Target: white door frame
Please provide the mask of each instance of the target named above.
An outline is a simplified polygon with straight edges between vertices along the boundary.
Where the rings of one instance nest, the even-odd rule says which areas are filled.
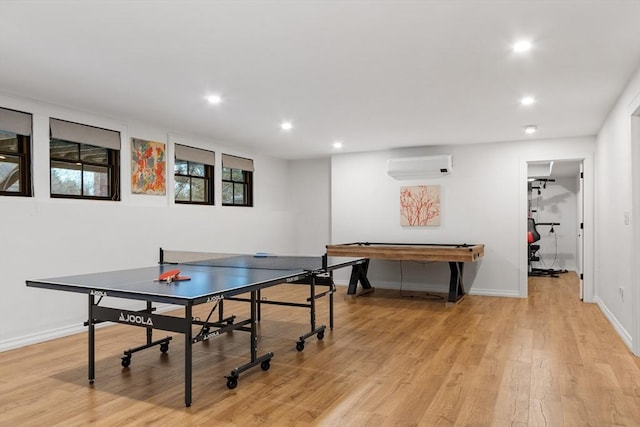
[[[594,153],[577,153],[573,155],[554,155],[553,158],[545,157],[521,157],[519,163],[519,216],[518,220],[519,226],[519,236],[523,236],[518,240],[519,255],[519,296],[524,298],[528,297],[528,268],[527,245],[527,210],[528,206],[527,193],[528,163],[533,162],[570,160],[577,161],[582,161],[584,171],[583,188],[583,221],[584,225],[583,234],[583,243],[584,247],[583,258],[583,302],[594,302],[594,208]]]
[[[638,268],[640,264],[640,95],[633,100],[630,106],[630,130],[631,166],[632,182],[631,186],[632,198],[632,213],[631,222],[633,241],[631,260],[635,259],[635,267],[631,267],[631,274],[632,320],[633,324],[631,333],[632,335],[632,351],[635,355],[640,357],[640,272]]]
[[[582,162],[579,169],[577,202],[578,224],[578,232],[576,241],[577,251],[577,266],[580,283],[580,289],[579,296],[582,301],[584,298],[584,277],[583,273],[584,267],[584,229],[583,231],[584,223],[584,166]]]

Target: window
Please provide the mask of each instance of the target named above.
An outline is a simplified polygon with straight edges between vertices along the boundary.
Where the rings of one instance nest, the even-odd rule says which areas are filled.
[[[211,151],[175,144],[174,182],[175,198],[175,203],[214,205],[214,188],[213,183],[215,159],[215,153]]]
[[[222,204],[229,206],[253,206],[253,160],[222,154]]]
[[[119,191],[119,176],[120,136],[119,132],[54,119],[50,119],[50,169],[51,197],[95,199],[100,200],[120,200]]]
[[[31,175],[31,159],[30,152],[31,148],[32,114],[0,108],[0,195],[32,196]]]

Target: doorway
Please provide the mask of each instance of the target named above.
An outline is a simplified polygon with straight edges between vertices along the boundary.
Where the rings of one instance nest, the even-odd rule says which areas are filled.
[[[584,206],[583,193],[583,160],[578,160],[528,161],[527,178],[527,195],[528,241],[528,277],[539,277],[558,278],[562,275],[576,273],[579,281],[579,298],[583,299],[583,266],[584,262],[583,215]]]
[[[521,159],[521,175],[522,195],[520,204],[522,236],[529,236],[529,218],[533,217],[537,223],[545,224],[539,227],[540,236],[539,251],[540,262],[532,266],[530,260],[530,248],[528,239],[522,239],[520,270],[520,297],[527,297],[529,272],[532,267],[546,269],[577,272],[580,284],[576,297],[586,302],[594,302],[593,280],[594,234],[594,199],[593,153],[584,153],[575,156]]]

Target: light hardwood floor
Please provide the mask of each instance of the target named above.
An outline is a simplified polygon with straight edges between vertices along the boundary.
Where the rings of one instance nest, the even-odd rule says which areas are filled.
[[[308,327],[306,310],[266,305],[260,327],[260,350],[276,352],[269,371],[254,369],[241,374],[237,389],[227,390],[224,375],[247,359],[249,335],[238,331],[194,346],[193,405],[187,409],[183,403],[183,337],[175,336],[167,355],[154,348],[135,354],[130,368],[120,367],[121,351],[144,341],[144,329],[115,325],[97,330],[96,384],[87,383],[86,333],[0,353],[0,426],[149,425],[231,425],[412,426],[640,426],[640,360],[630,353],[596,306],[579,301],[577,277],[571,273],[558,279],[538,278],[530,280],[528,299],[467,296],[460,304],[447,308],[443,302],[400,296],[397,292],[380,290],[358,298],[347,297],[342,287],[336,297],[336,327],[321,340],[309,339],[303,352],[295,351],[295,341]],[[272,299],[288,294],[305,297],[303,286],[285,285],[266,290],[265,295]],[[246,313],[246,304],[227,302],[227,312]],[[321,323],[327,323],[326,303],[322,302],[318,316]],[[206,315],[199,306],[197,316]]]

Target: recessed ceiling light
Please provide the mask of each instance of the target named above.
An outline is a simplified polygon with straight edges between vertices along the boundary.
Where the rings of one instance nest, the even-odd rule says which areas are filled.
[[[537,132],[537,126],[535,125],[528,125],[524,127],[524,129],[525,133],[529,134],[533,134],[533,133]]]
[[[280,125],[281,129],[284,131],[289,131],[293,129],[293,124],[289,121],[283,121]]]
[[[526,96],[521,99],[520,102],[523,106],[528,106],[533,104],[536,102],[534,98],[530,96]]]
[[[532,47],[532,43],[530,41],[526,40],[522,40],[517,42],[513,45],[513,48],[514,52],[520,53],[529,51]]]
[[[333,148],[337,149],[341,149],[343,147],[343,143],[340,141],[336,141],[332,143],[333,147]]]
[[[221,104],[223,101],[221,95],[217,94],[212,94],[207,97],[207,100],[210,104],[217,105]]]

